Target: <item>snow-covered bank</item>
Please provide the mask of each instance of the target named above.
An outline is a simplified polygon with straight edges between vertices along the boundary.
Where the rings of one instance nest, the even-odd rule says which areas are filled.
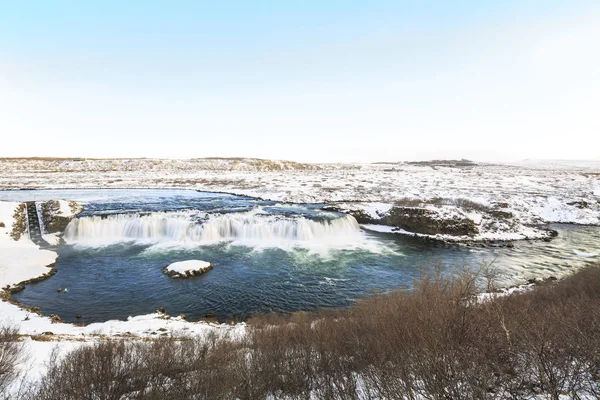
[[[42,276],[48,273],[50,270],[47,266],[53,264],[58,256],[55,252],[40,249],[29,240],[26,235],[22,235],[18,241],[14,240],[11,235],[15,221],[14,216],[20,204],[12,202],[0,202],[0,233],[0,288],[11,288],[22,282]]]
[[[112,335],[129,334],[147,336],[156,335],[160,333],[175,334],[179,332],[193,334],[202,334],[217,329],[228,328],[225,330],[243,330],[243,324],[238,327],[230,327],[226,325],[218,325],[201,322],[189,322],[180,317],[174,318],[164,314],[160,313],[131,317],[126,321],[109,321],[102,323],[91,324],[84,327],[61,323],[55,323],[49,318],[19,307],[7,301],[1,301],[0,306],[0,323],[6,323],[13,326],[19,326],[21,334],[36,335],[45,332],[53,332],[54,334],[83,336],[99,334]],[[13,215],[20,203],[6,202],[0,201],[0,220],[5,227],[0,227],[0,288],[12,288],[21,283],[44,277],[50,270],[49,266],[56,262],[57,254],[53,251],[41,249],[35,245],[25,236],[18,241],[13,240],[9,235],[14,221]]]

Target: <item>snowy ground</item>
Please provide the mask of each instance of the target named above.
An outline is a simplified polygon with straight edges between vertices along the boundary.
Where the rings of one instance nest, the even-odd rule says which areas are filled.
[[[207,191],[231,193],[278,201],[301,203],[337,203],[344,210],[363,210],[372,216],[381,217],[396,203],[410,204],[420,200],[417,206],[434,211],[436,219],[469,218],[478,227],[478,235],[461,239],[480,240],[513,240],[544,237],[548,233],[534,229],[537,225],[553,222],[600,225],[600,162],[576,162],[558,161],[524,162],[517,165],[452,163],[309,164],[251,159],[202,159],[180,160],[141,159],[85,160],[81,159],[1,159],[0,164],[0,189],[95,188],[186,188]],[[465,200],[477,203],[481,208],[467,209],[462,206]],[[512,215],[510,219],[497,218],[498,211]],[[443,235],[437,235],[437,239],[448,239]],[[451,240],[462,240],[454,235]]]
[[[600,225],[600,162],[578,163],[523,163],[519,165],[486,164],[473,166],[419,165],[404,163],[372,164],[306,164],[247,159],[160,160],[148,159],[126,160],[103,160],[1,159],[0,164],[0,189],[121,188],[185,188],[245,195],[278,201],[305,203],[337,203],[344,210],[361,210],[375,220],[385,216],[395,204],[402,203],[430,209],[444,218],[466,217],[475,222],[479,228],[477,239],[493,239],[512,240],[542,235],[534,225],[556,222]],[[31,369],[33,379],[40,374],[52,348],[58,346],[65,351],[105,335],[153,337],[163,334],[206,334],[209,330],[235,336],[244,334],[245,326],[240,324],[234,326],[187,322],[180,318],[172,318],[159,313],[131,318],[127,321],[113,321],[81,327],[70,324],[57,323],[7,302],[0,302],[0,322],[17,326],[26,339],[29,355],[22,367]],[[0,287],[7,287],[46,274],[49,270],[46,266],[55,262],[56,253],[38,248],[26,238],[17,241],[11,240],[12,216],[18,203],[0,202],[0,258]],[[515,217],[504,227],[490,217],[489,210],[507,212]],[[397,233],[410,233],[382,225],[365,224],[364,228]],[[477,210],[460,208],[462,198],[483,206]],[[55,341],[48,342],[38,340],[44,333]],[[60,209],[66,213],[70,212],[66,204],[60,203]],[[436,202],[431,199],[444,199]]]
[[[185,278],[201,274],[213,268],[212,264],[208,262],[200,260],[187,260],[173,263],[167,266],[163,270],[163,272],[173,278]]]

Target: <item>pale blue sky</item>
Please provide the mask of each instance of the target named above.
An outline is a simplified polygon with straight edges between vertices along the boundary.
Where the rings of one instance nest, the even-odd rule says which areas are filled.
[[[226,1],[220,2],[168,1],[0,1],[0,156],[159,157],[241,156],[312,161],[381,161],[438,158],[469,158],[479,160],[516,160],[526,158],[600,159],[600,111],[600,1],[526,1]]]

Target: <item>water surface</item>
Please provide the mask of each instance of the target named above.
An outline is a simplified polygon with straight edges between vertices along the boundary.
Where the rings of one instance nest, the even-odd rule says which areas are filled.
[[[66,321],[95,322],[153,312],[163,306],[172,315],[185,314],[191,321],[212,313],[221,320],[243,319],[255,313],[276,311],[285,312],[347,306],[357,299],[375,293],[406,287],[424,270],[442,267],[448,272],[455,268],[494,265],[505,283],[518,282],[533,276],[558,276],[599,259],[592,256],[600,240],[600,227],[553,225],[560,235],[551,242],[517,242],[515,248],[488,248],[437,245],[412,238],[364,231],[351,217],[322,210],[323,205],[290,205],[237,196],[181,190],[62,190],[0,192],[0,199],[17,201],[65,198],[78,201],[84,205],[84,212],[68,226],[64,236],[66,242],[58,246],[57,275],[29,287],[14,297],[27,305],[38,305],[44,314],[58,314]],[[189,259],[199,259],[212,262],[216,267],[202,276],[185,280],[169,278],[161,272],[164,265]]]

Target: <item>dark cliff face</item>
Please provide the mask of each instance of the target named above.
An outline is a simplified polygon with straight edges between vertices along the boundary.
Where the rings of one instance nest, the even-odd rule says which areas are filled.
[[[46,232],[49,233],[63,232],[69,223],[74,217],[74,215],[64,216],[59,214],[60,210],[60,203],[54,199],[43,203],[41,208]],[[78,206],[75,202],[70,202],[70,206],[75,215],[78,213]]]
[[[410,232],[431,235],[442,234],[456,236],[473,236],[479,233],[479,229],[473,220],[465,217],[442,218],[436,211],[423,208],[415,207],[404,207],[396,206],[391,208],[387,214],[380,218],[374,218],[366,212],[362,210],[349,210],[348,213],[354,217],[360,224],[382,224],[397,227]]]
[[[382,218],[382,222],[387,225],[396,226],[410,232],[433,235],[440,234],[459,236],[472,236],[480,233],[474,221],[466,217],[440,218],[439,214],[431,210],[422,208],[402,207],[393,207],[386,216]]]

